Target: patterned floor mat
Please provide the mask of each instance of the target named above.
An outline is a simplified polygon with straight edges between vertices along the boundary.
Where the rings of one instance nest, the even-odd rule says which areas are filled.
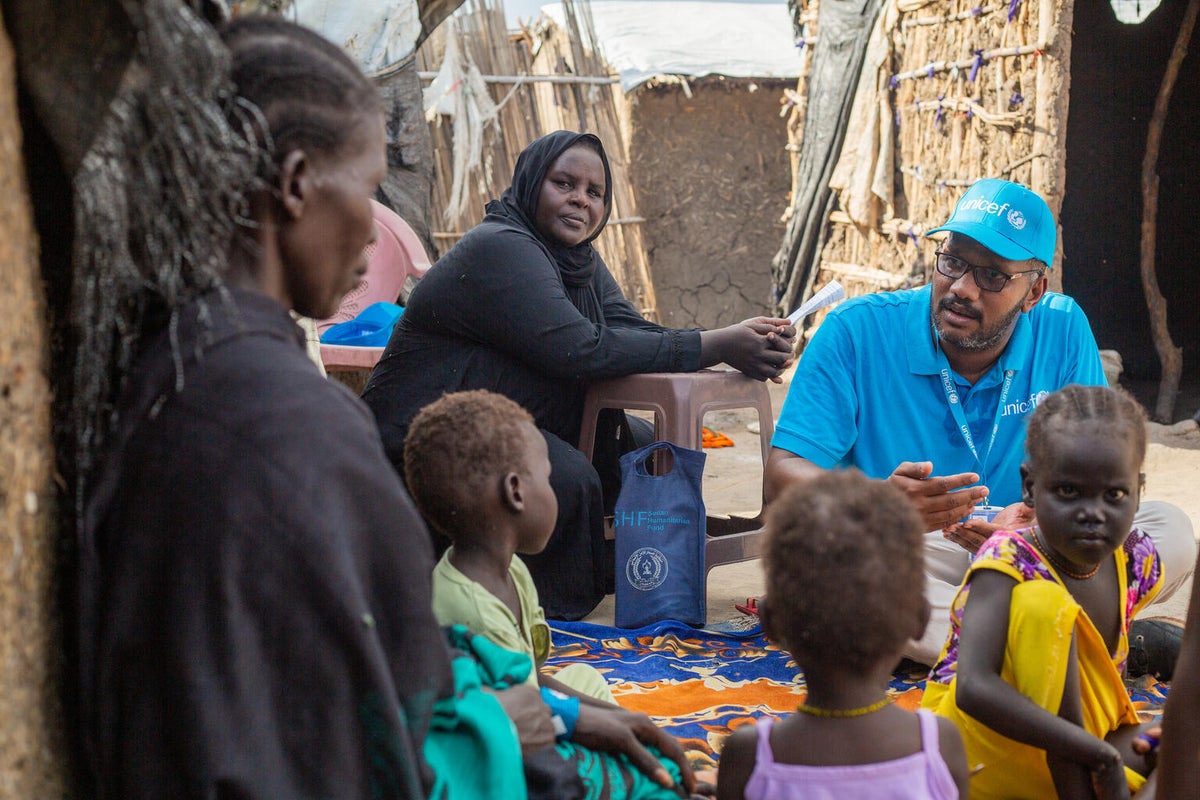
[[[672,620],[633,630],[584,623],[552,622],[554,650],[548,664],[549,670],[576,662],[589,663],[606,676],[620,705],[649,715],[683,744],[695,769],[713,769],[724,738],[735,728],[764,716],[779,717],[790,714],[806,695],[804,680],[789,655],[768,643],[756,618],[747,617],[697,630]],[[911,662],[901,662],[888,687],[899,706],[915,710],[923,693],[926,669]],[[1159,715],[1168,687],[1146,678],[1130,683],[1131,695],[1144,720]]]

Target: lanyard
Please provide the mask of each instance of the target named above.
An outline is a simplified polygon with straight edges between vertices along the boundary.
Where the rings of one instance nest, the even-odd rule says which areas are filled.
[[[950,411],[968,448],[979,466],[980,482],[986,485],[985,469],[987,459],[994,444],[998,431],[1002,414],[1011,386],[1015,371],[1011,369],[1005,370],[1004,380],[994,416],[994,421],[986,448],[981,455],[976,446],[962,409],[958,392],[945,354],[935,338],[935,347],[940,367],[940,374],[942,385]]]

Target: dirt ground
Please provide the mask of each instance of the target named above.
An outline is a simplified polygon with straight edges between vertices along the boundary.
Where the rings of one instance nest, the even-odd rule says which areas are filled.
[[[708,513],[752,514],[761,507],[762,467],[758,435],[746,427],[756,418],[752,411],[719,411],[709,415],[704,424],[729,436],[736,444],[732,447],[708,449],[703,490]],[[1147,482],[1143,499],[1169,501],[1188,513],[1196,530],[1200,532],[1200,428],[1194,420],[1189,419],[1170,426],[1149,424],[1149,446],[1145,466]],[[708,621],[714,623],[742,616],[733,606],[762,593],[764,584],[761,561],[754,561],[717,567],[710,572],[707,589]],[[1183,622],[1191,586],[1189,581],[1170,601],[1155,609],[1154,616],[1171,618]],[[613,598],[611,594],[586,620],[600,624],[613,625]],[[789,385],[786,381],[780,386],[770,385],[774,413],[778,415]]]

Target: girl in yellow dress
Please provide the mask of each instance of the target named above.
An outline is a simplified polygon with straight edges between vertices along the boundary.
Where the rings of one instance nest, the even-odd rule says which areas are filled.
[[[1131,525],[1144,477],[1140,471],[1146,449],[1145,412],[1126,394],[1106,388],[1071,385],[1043,399],[1029,422],[1026,463],[1021,467],[1023,499],[1036,512],[1037,524],[1025,530],[996,532],[980,549],[954,601],[949,638],[927,684],[923,705],[955,721],[962,732],[970,766],[978,771],[971,780],[971,798],[1125,798],[1142,784],[1150,766],[1129,745],[1142,730],[1122,678],[1128,650],[1127,627],[1137,612],[1157,594],[1162,580],[1161,563],[1150,539]]]

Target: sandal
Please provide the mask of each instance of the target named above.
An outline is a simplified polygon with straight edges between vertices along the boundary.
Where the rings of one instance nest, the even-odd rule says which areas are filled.
[[[1170,681],[1180,652],[1183,627],[1161,618],[1151,620],[1136,620],[1130,626],[1128,634],[1129,648],[1126,670],[1126,676],[1132,678],[1148,675],[1157,680]]]
[[[746,600],[745,604],[735,604],[734,607],[737,611],[749,616],[758,616],[757,598],[751,597]]]

